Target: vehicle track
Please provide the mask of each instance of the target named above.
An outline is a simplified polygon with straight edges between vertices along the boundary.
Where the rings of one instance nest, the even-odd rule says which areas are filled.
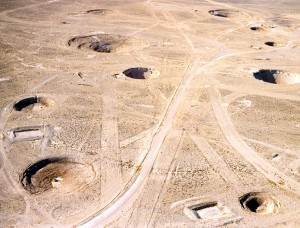
[[[185,92],[189,85],[191,80],[192,80],[197,66],[198,60],[197,58],[191,68],[177,88],[174,96],[168,107],[163,119],[158,126],[160,127],[157,132],[153,137],[150,147],[149,151],[142,165],[140,172],[133,182],[131,186],[128,187],[127,191],[117,198],[115,202],[114,202],[102,211],[101,211],[99,215],[95,215],[89,220],[80,225],[80,227],[102,227],[114,218],[118,212],[122,210],[132,203],[135,199],[135,195],[139,193],[144,185],[151,170],[155,160],[160,150],[160,148],[166,136],[171,129],[172,128],[172,124]]]
[[[15,180],[12,176],[10,171],[13,170],[12,165],[6,155],[6,150],[3,143],[3,139],[0,137],[0,170],[13,191],[23,197],[26,204],[26,209],[24,215],[29,216],[30,207],[36,210],[45,218],[55,226],[60,226],[60,224],[46,211],[39,204],[36,200],[29,196],[26,196],[24,190]],[[11,103],[6,103],[2,109],[2,111],[0,114],[0,133],[4,133],[5,125],[10,116],[13,109],[13,101],[9,102]],[[33,93],[42,86],[46,84],[52,80],[56,78],[56,76],[46,79],[39,83],[32,89],[19,96],[22,96],[28,93]]]
[[[244,141],[240,135],[239,135],[234,126],[227,111],[227,107],[222,106],[221,96],[219,91],[210,83],[208,77],[206,77],[207,85],[209,85],[207,88],[213,110],[218,123],[225,137],[231,145],[241,155],[261,173],[268,179],[274,183],[281,188],[290,191],[299,196],[300,194],[300,183],[294,180],[275,168],[262,158],[258,154],[258,153],[250,148]]]
[[[172,127],[172,123],[174,119],[183,97],[191,81],[196,75],[205,70],[205,68],[209,65],[227,57],[236,55],[240,55],[244,53],[256,53],[257,51],[252,52],[246,52],[236,53],[218,56],[213,59],[209,62],[198,69],[196,69],[200,59],[196,59],[192,68],[188,74],[184,76],[184,80],[180,84],[164,118],[159,127],[157,134],[153,136],[153,140],[149,154],[143,164],[146,168],[142,167],[141,173],[139,175],[133,185],[136,189],[131,190],[132,195],[126,195],[132,198],[129,198],[126,199],[132,202],[135,195],[143,185],[146,182],[147,176],[150,171],[158,153],[160,149],[160,146],[163,142],[165,137],[169,131]],[[220,98],[217,91],[211,91],[214,102],[217,109],[220,109],[222,113],[218,114],[221,119],[228,114],[222,105]],[[123,201],[124,205],[119,203],[120,207],[116,209],[113,213],[115,213],[130,204],[130,202]],[[234,137],[238,137],[234,140],[238,141],[238,144],[242,145],[238,140],[240,137],[237,132],[233,132],[235,131],[233,124],[231,123],[233,127],[233,131],[230,132]],[[213,88],[208,82],[208,90]],[[227,125],[226,121],[220,124]],[[145,173],[141,178],[142,171]],[[192,48],[194,46],[189,43],[189,44]],[[231,122],[230,117],[227,121]],[[102,225],[106,224],[107,219]],[[218,99],[214,100],[216,95]],[[96,223],[97,226],[102,223]],[[153,153],[150,157],[150,152]],[[48,2],[54,2],[53,0]],[[206,2],[212,2],[211,0]],[[159,144],[153,144],[157,142]],[[130,187],[129,189],[129,190],[133,187]],[[43,84],[40,85],[43,86]]]
[[[236,175],[228,166],[220,156],[209,144],[205,138],[197,135],[190,135],[190,136],[192,140],[197,146],[209,163],[214,169],[217,173],[221,175],[224,180],[228,183],[230,183],[238,194],[238,195],[242,195],[243,193],[243,186]]]
[[[208,62],[197,69],[200,59],[196,57],[195,58],[189,71],[184,77],[182,81],[177,88],[175,94],[172,98],[171,101],[162,121],[158,125],[159,127],[157,133],[153,137],[149,151],[143,163],[139,175],[138,173],[133,182],[123,194],[118,197],[106,207],[90,218],[82,222],[79,227],[102,227],[108,223],[122,210],[133,203],[135,195],[139,194],[146,181],[158,154],[162,144],[169,131],[171,130],[173,121],[185,94],[185,93],[194,77],[207,69],[211,65],[220,60],[235,56],[238,56],[246,54],[267,52],[270,50],[262,50],[260,51],[249,51],[221,54],[217,55]],[[298,183],[294,181],[287,177],[288,183],[295,187]],[[286,49],[290,47],[292,43],[290,40],[285,47],[276,48],[278,49]],[[272,178],[272,175],[268,175],[269,178],[278,180],[281,184],[284,178]],[[264,172],[264,171],[261,167],[257,165],[257,170]],[[188,39],[186,40],[188,45],[191,45]],[[239,135],[237,134],[232,136],[239,138]],[[221,107],[214,105],[219,109]],[[268,166],[271,166],[267,163]],[[193,49],[192,53],[194,53]]]

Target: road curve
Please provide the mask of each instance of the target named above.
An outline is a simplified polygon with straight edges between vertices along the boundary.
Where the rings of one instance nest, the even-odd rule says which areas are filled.
[[[261,50],[259,51],[248,51],[217,55],[207,63],[197,69],[198,57],[193,63],[191,68],[178,87],[174,96],[156,134],[155,134],[151,143],[149,151],[142,165],[142,168],[131,186],[129,186],[126,192],[116,198],[112,203],[108,205],[102,210],[92,216],[81,223],[78,227],[86,228],[93,227],[102,227],[108,223],[121,211],[133,203],[135,196],[143,187],[151,170],[163,142],[166,136],[172,127],[172,124],[178,109],[186,91],[190,83],[194,77],[211,65],[220,60],[230,57],[253,53],[268,52],[265,50]],[[228,140],[233,140],[236,142],[228,141],[234,145],[239,145],[238,148],[242,145],[252,151],[253,157],[249,160],[244,152],[245,158],[252,164],[269,179],[277,183],[281,183],[284,179],[287,186],[282,186],[287,188],[300,195],[300,188],[299,183],[286,176],[277,170],[268,163],[266,162],[262,163],[263,159],[258,156],[256,152],[251,150],[247,145],[239,136],[229,118],[226,121],[221,119],[227,118],[225,113],[216,111],[220,107],[219,103],[215,103],[218,99],[212,99],[212,102],[216,115],[220,115],[218,121],[222,126],[225,131],[227,124],[232,124],[229,134],[224,134]],[[287,49],[290,45],[290,41],[285,47],[277,48],[278,49]],[[263,169],[264,168],[260,166],[265,163],[268,166],[267,170]],[[266,172],[269,170],[273,171],[271,175]],[[254,159],[259,159],[257,164]],[[242,153],[239,148],[238,152]],[[213,92],[210,96],[214,96]]]
[[[163,120],[157,133],[155,134],[151,143],[149,151],[142,165],[140,172],[136,178],[133,183],[117,200],[107,207],[101,211],[88,221],[78,227],[102,227],[109,222],[116,216],[117,212],[119,212],[125,208],[129,205],[132,204],[136,194],[141,190],[145,183],[150,172],[164,140],[168,133],[171,129],[175,116],[186,91],[191,81],[197,72],[202,68],[196,70],[198,60],[197,58],[189,71],[190,72],[185,75],[184,79],[178,87],[173,99],[170,104],[164,119]]]
[[[150,172],[165,138],[172,127],[173,121],[186,91],[193,78],[213,64],[220,60],[239,55],[268,52],[269,50],[257,50],[255,51],[246,51],[223,54],[216,55],[205,64],[200,67],[198,66],[199,57],[196,58],[189,71],[184,77],[177,89],[164,116],[164,118],[159,125],[157,132],[154,136],[147,155],[142,165],[139,173],[136,173],[136,176],[133,182],[124,193],[118,196],[108,205],[103,209],[95,214],[91,217],[81,222],[77,227],[86,228],[103,227],[114,219],[120,212],[133,203],[135,197],[142,189]],[[216,117],[225,136],[229,142],[241,155],[270,180],[295,193],[300,196],[300,184],[287,176],[273,167],[263,159],[245,143],[236,131],[227,112],[217,110],[222,107],[220,102],[216,98],[216,93],[210,89],[209,90],[212,104]],[[289,41],[286,46],[277,48],[275,50],[286,49],[292,45],[292,41]],[[252,154],[251,158],[247,158],[247,152]],[[241,151],[246,148],[246,152]],[[226,130],[229,125],[230,129]],[[266,168],[263,167],[265,164]]]
[[[270,164],[261,157],[260,157],[258,153],[250,148],[244,141],[238,133],[235,128],[232,122],[225,106],[222,106],[221,100],[221,96],[218,90],[214,86],[210,85],[207,78],[208,85],[207,89],[210,99],[211,104],[214,111],[215,116],[220,127],[225,137],[231,145],[232,147],[250,163],[261,173],[268,179],[280,187],[293,193],[300,196],[300,183],[294,180],[277,169]]]

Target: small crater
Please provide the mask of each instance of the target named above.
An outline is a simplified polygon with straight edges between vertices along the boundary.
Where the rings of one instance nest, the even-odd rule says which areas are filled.
[[[228,9],[220,9],[216,10],[212,10],[208,11],[211,15],[221,17],[227,18],[228,17],[234,16],[235,14],[239,14],[239,11]]]
[[[257,27],[253,26],[255,27],[251,27],[249,28],[253,31],[262,31],[264,29],[260,27]]]
[[[255,192],[251,192],[243,196],[239,199],[241,204],[244,209],[252,213],[255,213],[264,215],[277,213],[280,207],[279,202],[275,197],[266,193]]]
[[[39,194],[51,190],[51,189],[56,190],[56,192],[64,193],[68,193],[73,192],[84,187],[90,183],[93,179],[95,175],[93,170],[91,166],[73,161],[67,158],[48,158],[40,161],[32,165],[25,170],[21,177],[21,182],[24,188],[32,194]]]
[[[50,138],[53,134],[53,130],[51,126],[49,125],[44,125],[40,126],[30,126],[20,127],[10,130],[7,134],[9,141],[13,142],[28,141],[32,141],[41,139],[46,138]]]
[[[253,73],[253,75],[256,79],[261,80],[265,82],[277,84],[293,84],[300,83],[300,75],[295,73],[287,72],[281,70],[269,69],[262,69],[257,72]]]
[[[128,77],[135,79],[146,79],[157,78],[160,74],[159,72],[151,68],[148,68],[139,67],[135,68],[130,68],[124,71],[123,74]]]
[[[278,161],[282,158],[281,157],[278,153],[271,155],[271,160],[274,161]]]
[[[274,42],[270,41],[263,43],[268,46],[276,47],[278,45]]]
[[[91,9],[91,10],[76,12],[69,13],[66,15],[75,16],[83,16],[87,14],[94,15],[100,15],[102,16],[108,14],[112,12],[112,10],[106,9]]]
[[[23,99],[14,104],[14,110],[17,111],[40,111],[47,108],[53,107],[55,102],[51,99],[46,97],[40,97],[34,96],[36,97],[31,97]]]
[[[279,154],[276,154],[272,155],[272,158],[276,158],[280,155]]]
[[[100,15],[104,15],[110,12],[111,12],[111,10],[105,9],[91,9],[93,10],[89,10],[85,11],[85,14],[89,14]]]
[[[96,52],[108,53],[115,52],[119,47],[123,45],[126,40],[126,38],[122,36],[117,35],[101,34],[94,34],[96,35],[82,36],[78,36],[73,38],[68,41],[68,46],[74,46],[78,48],[79,49],[85,49],[92,50]]]

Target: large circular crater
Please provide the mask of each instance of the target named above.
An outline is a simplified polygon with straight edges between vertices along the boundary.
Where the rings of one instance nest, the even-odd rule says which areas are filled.
[[[300,83],[300,75],[295,73],[287,72],[281,70],[267,69],[262,69],[257,72],[253,73],[253,75],[256,79],[261,80],[265,82],[277,84],[293,84]]]
[[[123,45],[126,40],[127,39],[123,36],[118,35],[102,34],[93,34],[95,35],[81,36],[77,36],[73,38],[68,41],[68,45],[77,47],[79,49],[83,49],[92,50],[97,52],[108,53],[115,52],[119,47]]]
[[[152,68],[138,67],[134,68],[130,68],[124,71],[123,72],[124,75],[131,78],[136,79],[149,79],[158,77],[160,74],[160,72]]]
[[[68,158],[48,158],[37,162],[26,169],[21,177],[21,182],[24,188],[32,194],[38,194],[55,189],[55,193],[70,193],[82,188],[86,187],[93,179],[95,175],[93,168],[91,165],[80,163],[73,161]]]
[[[243,208],[248,211],[252,213],[254,213],[264,215],[277,213],[280,207],[279,201],[273,196],[269,194],[265,193],[257,192],[252,192],[245,195],[240,198],[240,202]]]
[[[19,111],[38,111],[46,109],[54,106],[55,101],[49,98],[45,97],[41,97],[33,96],[35,97],[30,97],[20,100],[14,104],[14,110]]]

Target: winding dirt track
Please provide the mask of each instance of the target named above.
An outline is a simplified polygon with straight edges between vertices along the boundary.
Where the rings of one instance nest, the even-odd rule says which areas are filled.
[[[154,135],[147,155],[142,164],[140,171],[136,173],[130,186],[126,189],[109,204],[90,219],[82,222],[80,227],[100,227],[104,226],[118,216],[120,212],[130,206],[143,188],[147,180],[164,140],[172,128],[173,122],[184,98],[186,92],[194,78],[199,76],[203,72],[210,66],[217,63],[220,60],[230,57],[253,53],[268,52],[268,50],[254,51],[248,51],[223,54],[221,49],[218,54],[208,62],[200,67],[199,63],[201,59],[196,56],[191,64],[188,71],[177,88],[175,93],[170,102],[163,117],[160,122]],[[222,131],[227,140],[236,150],[240,154],[268,179],[284,189],[294,193],[300,196],[300,184],[272,166],[262,158],[246,144],[235,128],[226,109],[222,104],[220,94],[217,88],[213,86],[211,82],[206,78],[206,85],[215,116]],[[7,159],[3,157],[4,153],[3,145],[1,145],[1,168],[8,180],[10,180],[12,186],[15,186],[6,170],[9,170]],[[193,43],[186,33],[181,32],[180,28],[177,28],[185,40],[187,44],[192,50],[191,54],[195,55],[195,51]],[[255,23],[254,21],[225,32],[215,38],[212,44],[219,38],[237,30]],[[0,131],[4,131],[3,130],[8,114],[5,108],[0,118]],[[54,76],[40,83],[31,90],[33,92],[55,78]],[[144,29],[131,33],[133,35],[151,28],[159,24],[157,17],[155,17],[156,23]],[[293,41],[289,41],[287,45],[278,49],[287,49],[291,47]],[[213,1],[206,0],[210,3],[217,4]],[[11,11],[6,11],[4,15]],[[297,96],[295,99],[300,100]],[[50,1],[46,3],[56,2]]]
[[[142,168],[139,173],[137,173],[133,184],[121,195],[116,198],[115,201],[102,210],[98,215],[94,215],[92,219],[84,223],[79,227],[100,227],[104,226],[114,219],[122,210],[131,205],[143,187],[151,170],[165,138],[171,129],[173,121],[184,97],[185,93],[194,77],[199,76],[206,68],[220,60],[235,56],[239,56],[251,53],[268,52],[265,50],[259,51],[247,51],[235,53],[219,54],[204,65],[199,67],[197,64],[200,59],[198,58],[195,59],[189,72],[178,87],[175,95],[171,101],[166,114],[160,126],[158,131],[154,136],[149,150],[147,156],[142,164]],[[207,78],[207,89],[214,112],[219,125],[222,130],[224,135],[230,144],[249,162],[260,172],[271,181],[275,183],[280,187],[296,194],[300,196],[300,184],[272,166],[262,158],[244,142],[241,136],[239,135],[231,121],[227,109],[221,104],[219,91],[211,85]],[[225,32],[214,39],[221,37],[237,30],[255,23],[256,22],[251,22],[237,28]],[[192,50],[193,55],[195,52],[194,47],[191,41],[185,33],[184,38]],[[287,49],[292,46],[292,41],[289,41],[285,47],[281,47],[276,49]],[[219,53],[223,53],[221,49]]]
[[[217,120],[220,127],[224,135],[230,144],[249,162],[261,173],[268,179],[276,184],[282,188],[292,192],[300,196],[300,184],[277,169],[275,168],[262,158],[253,150],[247,145],[238,133],[235,128],[226,109],[226,107],[222,106],[220,93],[216,88],[211,85],[207,88],[209,94],[211,103]]]

